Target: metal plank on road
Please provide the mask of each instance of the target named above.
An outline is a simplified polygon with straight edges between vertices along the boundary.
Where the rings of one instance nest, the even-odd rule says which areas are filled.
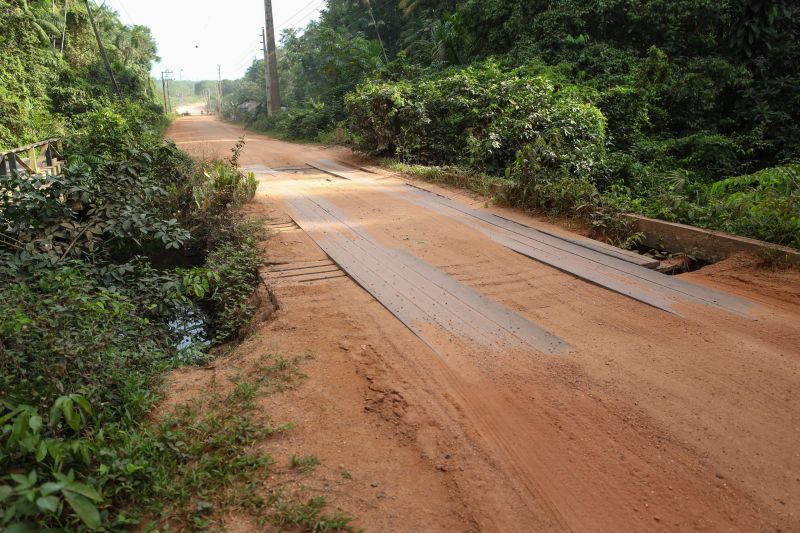
[[[677,314],[672,305],[677,302],[682,301],[711,306],[742,315],[748,315],[753,303],[744,299],[650,270],[648,260],[638,260],[629,252],[602,245],[593,241],[575,239],[530,227],[502,217],[463,206],[447,198],[422,188],[414,187],[409,191],[397,192],[383,186],[382,193],[403,197],[407,200],[455,219],[454,212],[462,216],[458,219],[479,230],[498,243],[526,256],[605,288],[663,310]],[[372,181],[372,179],[326,159],[309,164],[325,172],[355,181]],[[472,218],[490,226],[473,223]],[[415,200],[408,200],[409,195]]]
[[[515,336],[540,349],[547,345],[546,351],[556,353],[565,349],[561,340],[505,307],[477,292],[413,255],[401,250],[385,248],[381,247],[380,254],[384,256],[382,267],[390,270],[407,280],[413,286],[419,286],[427,289],[420,298],[424,299],[433,296],[451,304],[449,308],[459,317],[464,316],[470,317],[471,327],[483,332],[484,336],[497,335],[504,337],[508,335]],[[333,217],[346,224],[346,216],[333,205],[322,198],[310,199]],[[359,227],[347,226],[363,238],[362,242],[371,242],[370,236]],[[357,244],[361,241],[353,240]]]
[[[509,346],[530,346],[543,353],[550,354],[566,353],[570,348],[567,343],[498,303],[491,300],[418,258],[382,246],[339,213],[332,213],[333,207],[307,197],[294,196],[287,200],[294,219],[340,267],[412,331],[430,346],[435,347],[438,342],[424,324],[436,326],[459,338],[497,349]]]
[[[350,263],[354,268],[366,271],[360,273],[359,278],[378,277],[395,290],[397,294],[406,300],[406,305],[400,306],[399,311],[416,307],[427,318],[427,322],[435,323],[448,331],[481,344],[491,344],[495,336],[500,334],[502,327],[485,320],[481,322],[473,311],[442,294],[437,294],[438,300],[430,295],[436,291],[423,280],[416,280],[418,285],[411,282],[404,276],[401,265],[394,264],[381,247],[359,235],[354,235],[350,238],[338,233],[325,235],[326,252],[336,261],[343,260],[342,253],[350,256],[355,259],[355,263]],[[309,213],[308,209],[314,210],[309,204],[305,210],[301,209],[310,222],[326,223],[328,227],[341,222],[334,218],[326,219],[326,211],[320,207],[316,213]],[[310,228],[312,236],[314,231]]]
[[[547,346],[542,350],[548,353],[561,353],[568,350],[569,346],[561,339],[545,330],[517,313],[480,293],[474,290],[464,291],[459,288],[465,286],[456,279],[437,269],[427,269],[426,274],[430,280],[449,291],[457,293],[459,298],[473,309],[479,310],[483,314],[489,317],[509,332],[534,346]],[[402,257],[405,262],[421,269],[427,264],[411,254],[403,250],[390,250],[397,256]]]
[[[407,185],[422,192],[438,197],[444,205],[498,226],[514,231],[520,232],[532,238],[541,238],[545,236],[568,242],[594,252],[618,258],[648,268],[653,268],[659,264],[657,260],[590,239],[577,239],[536,228],[531,227],[507,218],[491,213],[487,213],[484,219],[481,212],[461,206],[450,199],[421,187],[407,183]],[[327,173],[353,181],[369,180],[373,178],[360,175],[365,172],[352,169],[326,159],[321,159],[308,164],[312,167]]]
[[[542,233],[535,229],[522,226],[527,231],[520,231],[520,225],[497,216],[466,208],[432,193],[425,194],[422,190],[410,192],[425,206],[447,215],[447,209],[460,213],[466,217],[461,220],[482,232],[497,242],[529,257],[608,289],[670,312],[675,312],[669,305],[653,304],[652,297],[641,293],[642,288],[650,288],[649,293],[661,293],[662,298],[716,307],[727,311],[746,316],[753,307],[752,303],[742,298],[663,274],[619,258],[593,251],[573,242]],[[498,229],[489,228],[469,222],[471,217]]]

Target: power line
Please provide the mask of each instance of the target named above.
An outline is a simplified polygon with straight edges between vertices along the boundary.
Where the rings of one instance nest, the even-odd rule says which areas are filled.
[[[276,25],[282,27],[288,26],[294,23],[297,18],[302,14],[310,7],[313,9],[317,9],[321,6],[318,5],[325,1],[323,0],[312,0],[303,6],[298,10],[291,15],[285,18]]]
[[[322,2],[310,6],[312,8],[305,11],[301,11],[296,14],[280,24],[276,27],[285,29],[294,27],[304,20],[309,18],[312,14],[320,10],[323,6],[324,0],[320,1]]]
[[[259,49],[259,45],[255,45],[246,55],[240,56],[237,60],[237,66],[232,70],[238,71],[244,67],[249,66],[256,57],[256,53]]]
[[[310,0],[312,1],[305,5],[292,15],[283,21],[277,24],[278,27],[289,27],[306,16],[320,7],[319,3],[320,4],[324,3],[325,0]],[[305,14],[296,21],[298,15],[299,15],[312,5],[314,5],[313,9],[309,12]]]
[[[363,23],[357,20],[350,23],[334,28],[337,31],[341,31],[343,30],[349,32],[353,30],[357,26]],[[396,0],[384,0],[384,1],[376,4],[376,7],[381,8],[388,6]],[[369,22],[367,22],[367,26],[370,26]]]
[[[128,11],[125,6],[122,0],[116,0],[116,2],[115,2],[121,9],[125,14],[129,21],[133,26],[137,25],[133,18]]]
[[[326,0],[313,0],[302,7],[291,16],[285,19],[279,26],[286,26],[296,20],[301,20],[319,7]],[[237,65],[232,71],[237,72],[250,65],[258,59],[256,53],[261,45],[256,45],[245,54],[240,56],[237,60]],[[356,26],[364,24],[371,26],[369,19],[367,22],[355,21],[335,28],[339,31],[343,30],[349,32],[353,30]],[[382,2],[377,2],[375,7],[382,8],[390,4],[395,0],[385,0]],[[312,8],[309,12],[308,8]]]

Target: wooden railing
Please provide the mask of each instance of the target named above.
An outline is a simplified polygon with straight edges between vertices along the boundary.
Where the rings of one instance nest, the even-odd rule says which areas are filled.
[[[64,159],[61,155],[61,142],[57,139],[51,139],[8,150],[0,150],[0,176],[8,173],[24,171],[30,174],[46,173],[51,174],[60,174]]]

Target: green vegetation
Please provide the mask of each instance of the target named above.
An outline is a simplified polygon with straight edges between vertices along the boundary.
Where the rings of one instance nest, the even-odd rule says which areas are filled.
[[[0,176],[0,530],[11,532],[54,530],[119,530],[163,528],[204,529],[217,522],[226,509],[244,508],[265,521],[321,531],[348,524],[349,518],[323,515],[324,500],[301,502],[272,493],[264,485],[272,460],[252,447],[291,425],[273,427],[266,418],[251,412],[254,396],[285,389],[300,376],[296,360],[272,358],[257,369],[258,376],[245,376],[228,397],[212,392],[174,412],[153,416],[164,372],[182,365],[205,363],[232,341],[242,340],[248,331],[261,257],[259,225],[245,220],[240,207],[255,194],[256,180],[236,167],[242,141],[226,161],[196,162],[161,137],[167,123],[148,75],[157,50],[147,28],[124,26],[110,9],[98,6],[93,9],[122,94],[116,94],[99,56],[83,2],[69,2],[64,25],[65,1],[15,0],[0,3],[0,64],[0,147],[9,148],[54,136],[63,138],[66,163],[60,175],[14,173]]]
[[[579,216],[610,236],[625,230],[613,221],[622,210],[726,231],[800,247],[800,186],[797,179],[800,138],[800,7],[789,0],[750,3],[744,0],[659,2],[544,0],[404,0],[370,3],[378,25],[373,25],[368,4],[357,0],[329,0],[321,18],[300,32],[285,33],[279,55],[282,94],[289,111],[273,118],[238,116],[253,128],[295,138],[330,140],[333,128],[342,127],[355,148],[410,164],[457,168],[455,174],[481,175],[512,182],[500,198],[544,212]],[[263,62],[255,61],[244,79],[228,85],[229,115],[241,99],[263,101]]]
[[[313,472],[316,467],[320,462],[318,458],[314,456],[301,456],[293,455],[290,459],[290,467],[299,471],[302,473],[309,473]]]
[[[204,103],[208,102],[206,87],[211,87],[212,96],[216,90],[216,81],[212,82],[205,82],[185,81],[176,79],[172,79],[168,82],[169,96],[169,100],[172,107],[171,112],[176,112],[175,108],[181,105]],[[154,78],[151,82],[156,89],[156,100],[163,105],[164,99],[164,89],[161,78]],[[175,77],[178,73],[172,73]]]
[[[110,8],[97,6],[92,10],[101,33],[117,80],[125,100],[113,102],[111,82],[103,66],[83,2],[70,2],[65,16],[64,1],[54,2],[42,0],[6,0],[0,4],[0,18],[4,27],[0,39],[0,121],[0,148],[9,148],[51,137],[60,137],[72,132],[85,121],[101,126],[104,113],[122,115],[132,111],[139,115],[130,121],[140,127],[146,122],[151,126],[164,127],[166,122],[157,122],[161,108],[150,99],[153,93],[149,75],[150,66],[157,57],[155,44],[148,28],[141,26],[125,27]],[[119,127],[119,120],[112,120],[113,125]]]
[[[135,476],[127,481],[137,487],[123,502],[126,507],[146,512],[150,517],[149,528],[168,527],[184,530],[206,530],[224,525],[219,521],[223,512],[234,509],[247,513],[264,524],[269,523],[278,528],[295,528],[299,531],[352,531],[349,518],[337,511],[330,516],[323,513],[327,503],[323,497],[316,497],[303,501],[268,488],[267,480],[275,462],[271,456],[257,449],[256,445],[293,428],[292,424],[275,425],[253,402],[257,397],[283,390],[287,383],[299,384],[301,374],[297,365],[306,357],[284,358],[268,353],[252,371],[232,378],[235,388],[225,395],[214,381],[201,396],[138,433],[131,439],[126,438],[120,466],[136,465]]]

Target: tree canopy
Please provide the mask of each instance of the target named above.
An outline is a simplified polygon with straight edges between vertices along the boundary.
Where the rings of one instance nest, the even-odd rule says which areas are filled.
[[[514,169],[522,148],[565,146],[573,140],[563,132],[540,128],[540,111],[526,106],[531,84],[545,78],[557,96],[548,106],[570,97],[602,113],[602,149],[595,151],[589,183],[611,203],[622,209],[800,245],[796,178],[786,178],[790,194],[751,190],[744,196],[717,198],[709,192],[715,182],[793,163],[800,157],[800,7],[790,0],[444,0],[328,0],[319,20],[283,35],[279,58],[281,85],[288,112],[270,120],[251,116],[252,127],[283,132],[289,136],[315,138],[339,125],[349,131],[356,146],[415,163],[464,165],[480,172],[519,178]],[[248,99],[263,99],[263,63],[259,61],[250,69]],[[476,128],[468,114],[494,122]],[[756,218],[745,225],[732,222],[735,217]],[[575,111],[571,119],[581,121],[585,115]],[[552,115],[557,110],[544,107],[541,114]],[[467,79],[473,84],[452,89]]]

